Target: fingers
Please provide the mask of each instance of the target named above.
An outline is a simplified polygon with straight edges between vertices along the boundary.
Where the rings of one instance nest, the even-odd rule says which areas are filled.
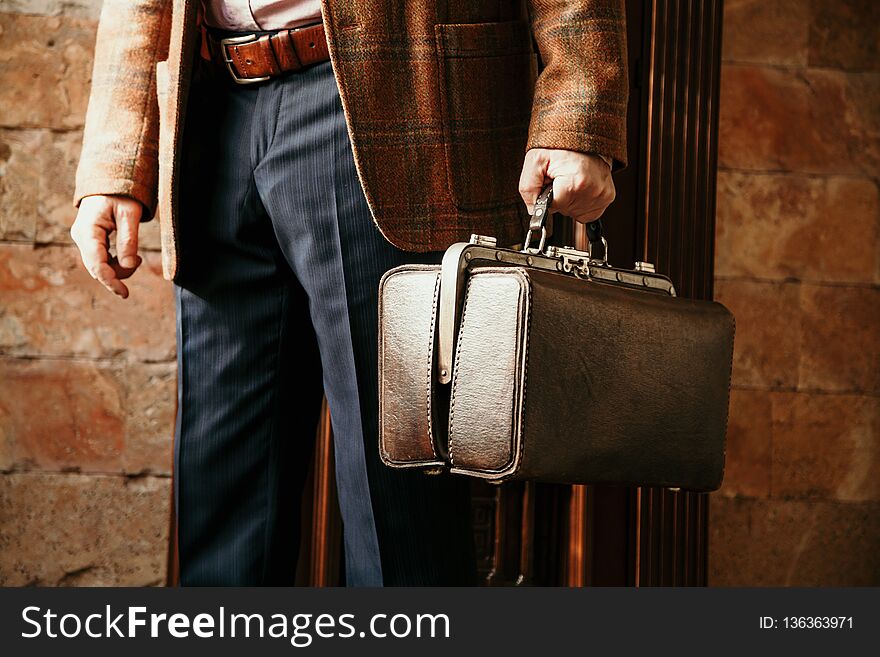
[[[127,298],[130,292],[121,279],[129,277],[141,262],[140,256],[129,253],[134,263],[132,267],[123,267],[118,260],[110,255],[109,246],[109,235],[116,228],[114,199],[104,196],[88,196],[81,201],[79,211],[70,231],[71,237],[79,249],[82,262],[90,275],[107,289],[122,298]],[[139,217],[135,211],[129,214]],[[140,204],[130,199],[125,199],[135,203]],[[127,239],[131,239],[130,233]]]
[[[616,193],[609,166],[601,157],[591,154],[555,149],[531,149],[526,154],[519,185],[520,194],[531,213],[536,199],[544,185],[553,180],[553,210],[581,222],[593,221],[602,215],[615,197]]]
[[[554,210],[579,222],[587,222],[592,221],[600,217],[615,198],[616,194],[613,182],[608,175],[607,180],[597,179],[582,175],[561,176],[554,179]]]
[[[530,213],[532,212],[535,201],[543,188],[549,181],[547,174],[549,159],[544,149],[532,149],[527,152],[519,181],[519,192]]]
[[[119,264],[123,267],[130,270],[125,277],[130,276],[140,263],[137,255],[138,247],[138,232],[142,209],[140,202],[130,199],[121,199],[115,203],[116,251]]]
[[[135,272],[142,262],[141,256],[135,255],[134,265],[130,267],[124,267],[119,263],[118,259],[111,256],[109,262],[110,266],[113,268],[117,278],[121,280],[128,278]]]
[[[99,225],[93,225],[91,230],[78,231],[77,235],[74,240],[79,248],[82,261],[90,275],[107,289],[123,298],[128,298],[128,288],[118,279],[116,271],[110,263],[110,257],[107,245],[107,231]]]
[[[95,267],[93,271],[90,270],[94,278],[110,291],[124,299],[128,297],[129,291],[126,285],[117,277],[115,269],[108,263],[100,263]]]

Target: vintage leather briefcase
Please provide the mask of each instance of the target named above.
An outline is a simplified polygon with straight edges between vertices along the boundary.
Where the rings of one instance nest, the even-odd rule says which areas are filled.
[[[589,225],[590,252],[546,245],[546,220],[553,195],[549,187],[538,198],[523,251],[497,247],[493,238],[473,236],[470,243],[452,244],[439,265],[404,265],[388,271],[380,282],[379,349],[380,454],[386,466],[436,472],[444,469],[497,483],[512,480],[671,487],[699,491],[716,490],[722,481],[734,330],[734,316],[718,302],[678,299],[670,279],[655,273],[649,263],[636,263],[635,270],[617,269],[607,264],[607,247],[598,222]],[[539,246],[531,247],[532,236],[540,232]]]

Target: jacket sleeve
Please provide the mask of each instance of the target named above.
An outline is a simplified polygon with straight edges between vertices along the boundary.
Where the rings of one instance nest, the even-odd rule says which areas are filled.
[[[155,62],[167,58],[172,0],[104,0],[97,31],[90,95],[86,112],[82,149],[77,169],[73,203],[78,207],[83,196],[98,194],[125,195],[139,200],[146,208],[141,221],[153,219],[156,210],[158,175],[158,107],[156,93]]]
[[[527,148],[553,148],[600,154],[613,159],[612,169],[616,171],[626,167],[626,119],[628,96],[627,48],[624,0],[529,0],[530,22],[543,67],[537,78]]]

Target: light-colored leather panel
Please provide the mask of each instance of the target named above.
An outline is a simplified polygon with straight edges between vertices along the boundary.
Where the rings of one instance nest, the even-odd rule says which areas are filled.
[[[501,472],[515,467],[519,441],[519,420],[524,372],[529,295],[529,279],[521,268],[482,268],[469,279],[462,312],[451,393],[449,437],[449,456],[454,472],[468,472],[472,470]]]
[[[434,360],[434,349],[437,305],[439,299],[440,267],[435,265],[406,265],[391,270],[384,275],[380,283],[379,296],[379,422],[380,426],[379,447],[382,461],[393,467],[417,467],[444,464],[435,450],[430,400]]]

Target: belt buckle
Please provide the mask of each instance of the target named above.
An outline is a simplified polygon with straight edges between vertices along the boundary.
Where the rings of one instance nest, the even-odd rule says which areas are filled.
[[[242,78],[237,74],[232,65],[233,61],[228,55],[227,45],[232,44],[239,44],[255,42],[259,38],[255,33],[244,35],[220,39],[221,54],[228,70],[233,79],[236,84],[250,84],[269,80],[272,76],[266,76],[250,78]]]

